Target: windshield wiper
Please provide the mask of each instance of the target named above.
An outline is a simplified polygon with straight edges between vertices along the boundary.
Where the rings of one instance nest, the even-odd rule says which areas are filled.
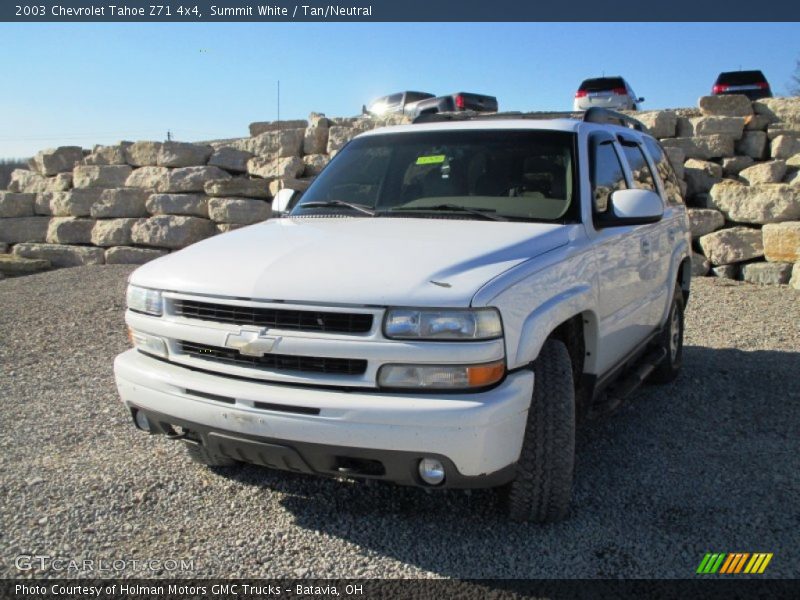
[[[437,205],[416,207],[410,206],[401,206],[390,209],[390,212],[395,211],[414,211],[418,212],[433,211],[448,211],[465,213],[477,216],[488,220],[499,221],[508,221],[506,218],[492,213],[497,212],[493,209],[474,209],[454,204],[445,203]]]
[[[327,201],[312,201],[299,204],[297,208],[313,208],[336,207],[346,207],[371,216],[375,216],[375,211],[363,205],[348,202],[340,200],[329,200]]]

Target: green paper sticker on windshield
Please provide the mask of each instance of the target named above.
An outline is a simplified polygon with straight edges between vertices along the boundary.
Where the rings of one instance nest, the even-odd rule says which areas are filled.
[[[446,157],[445,155],[432,155],[428,156],[420,156],[416,161],[416,165],[436,164],[443,163]]]

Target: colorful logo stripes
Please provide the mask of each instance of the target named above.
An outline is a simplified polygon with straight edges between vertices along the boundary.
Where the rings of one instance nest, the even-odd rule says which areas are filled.
[[[706,553],[695,573],[699,574],[762,574],[765,570],[773,557],[773,553]]]

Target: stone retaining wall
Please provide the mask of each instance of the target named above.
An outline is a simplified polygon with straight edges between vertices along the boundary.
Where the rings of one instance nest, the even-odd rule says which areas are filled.
[[[710,96],[700,98],[698,110],[656,111],[638,114],[664,146],[683,183],[691,224],[694,250],[693,271],[695,275],[713,275],[763,284],[790,284],[800,289],[800,246],[800,98],[774,98],[751,102],[743,96]]]
[[[270,218],[270,200],[281,187],[304,190],[330,159],[350,138],[373,127],[404,122],[402,116],[380,121],[357,118],[332,119],[313,113],[308,120],[251,123],[250,137],[202,144],[174,142],[127,142],[85,150],[74,146],[41,151],[30,161],[29,170],[14,170],[7,191],[0,192],[0,254],[0,273],[18,274],[21,267],[3,267],[18,257],[36,260],[31,269],[89,264],[142,263],[205,238]],[[800,100],[800,98],[775,98],[751,102],[742,96],[700,97],[698,108],[634,113],[663,144],[682,182],[690,215],[694,249],[693,268],[695,276],[708,274],[766,284],[789,284],[800,289]]]

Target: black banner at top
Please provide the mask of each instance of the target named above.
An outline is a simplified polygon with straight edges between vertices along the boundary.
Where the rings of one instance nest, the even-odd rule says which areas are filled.
[[[76,0],[6,0],[0,4],[0,20],[8,22],[353,22],[550,22],[558,21],[689,22],[752,22],[800,21],[800,3],[783,0],[764,0],[754,5],[751,0],[674,0],[644,3],[640,0],[573,0],[569,2],[558,0],[403,0],[344,0],[327,2],[307,0]],[[599,40],[598,43],[613,43],[613,39]]]

